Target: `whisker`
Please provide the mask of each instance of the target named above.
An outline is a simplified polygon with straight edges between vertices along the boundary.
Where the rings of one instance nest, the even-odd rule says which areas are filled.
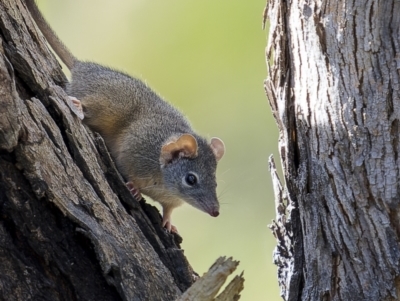
[[[222,195],[226,193],[227,191],[228,193],[228,188],[231,188],[229,186],[227,187],[221,188],[223,189],[219,191],[218,194],[218,195]]]
[[[226,173],[231,171],[231,168],[228,169],[224,171],[220,174],[219,175],[220,177],[226,174]]]

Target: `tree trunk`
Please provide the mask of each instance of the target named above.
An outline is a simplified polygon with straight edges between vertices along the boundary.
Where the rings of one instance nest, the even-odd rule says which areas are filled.
[[[195,275],[179,247],[179,236],[166,233],[160,224],[160,215],[154,207],[134,201],[115,168],[101,138],[88,131],[74,114],[65,93],[61,87],[67,82],[59,64],[48,48],[21,0],[0,0],[0,237],[0,300],[174,300],[192,284]]]
[[[270,25],[267,59],[269,74],[265,87],[280,133],[279,145],[286,187],[282,188],[271,159],[277,207],[277,218],[271,227],[278,240],[274,256],[277,265],[282,296],[286,300],[397,300],[400,296],[399,267],[400,253],[399,242],[400,164],[398,156],[400,151],[399,126],[400,108],[399,104],[400,2],[391,0],[383,1],[339,1],[270,0],[266,12]]]

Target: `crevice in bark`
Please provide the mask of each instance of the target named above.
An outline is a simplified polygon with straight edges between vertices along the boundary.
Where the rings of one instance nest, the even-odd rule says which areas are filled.
[[[330,173],[332,172],[328,172],[327,175],[329,176],[330,180],[330,184],[331,190],[335,199],[338,200],[340,200],[339,194],[337,190],[337,186],[335,184],[335,178],[333,174]],[[343,206],[344,205],[340,202],[338,202],[338,205],[340,209],[340,213],[343,214],[343,217],[347,224],[351,224],[351,220],[347,212]],[[345,179],[342,180],[345,182]]]
[[[393,99],[394,89],[390,88],[392,86],[391,84],[391,80],[389,80],[388,87],[388,91],[386,99],[387,107],[386,109],[387,113],[387,118],[388,120],[392,119],[392,115],[394,111],[393,108]]]
[[[350,29],[352,32],[353,38],[352,36],[352,41],[354,44],[354,48],[352,52],[353,52],[354,58],[354,64],[356,73],[358,78],[362,77],[362,68],[360,68],[360,64],[358,55],[359,47],[358,43],[357,30],[356,13],[355,13],[352,19],[352,25]],[[360,82],[360,87],[359,85],[358,89],[361,90],[362,84],[361,80],[359,80]],[[352,50],[350,49],[349,49],[350,51]]]
[[[319,141],[319,136],[326,136],[328,135],[332,137],[330,144],[331,148],[334,149],[336,144],[337,144],[337,140],[335,138],[335,124],[332,120],[337,119],[336,116],[331,116],[331,113],[329,109],[326,109],[326,114],[328,118],[328,122],[327,126],[322,128],[325,132],[325,134],[318,135],[316,138],[317,138],[317,141]],[[329,102],[329,98],[327,95],[327,101],[326,106],[330,106]],[[326,134],[329,130],[331,132],[327,134]],[[319,151],[318,154],[316,155],[319,155]],[[330,151],[333,152],[333,151],[334,150]]]
[[[394,160],[397,164],[399,159],[398,154],[399,138],[398,138],[400,133],[399,128],[399,121],[397,118],[393,120],[390,127],[390,134],[393,152],[394,152]]]
[[[321,16],[316,14],[318,13],[315,11],[314,10],[313,18],[315,26],[317,36],[319,37],[319,44],[321,48],[321,50],[324,55],[325,62],[328,69],[329,63],[327,53],[326,36],[325,31],[324,24],[321,23]],[[315,6],[315,10],[317,7],[318,6]]]
[[[294,126],[292,132],[291,139],[292,137],[293,153],[293,159],[294,167],[297,171],[299,169],[301,160],[300,153],[300,148],[297,139],[297,129],[296,122],[295,118],[293,118],[293,122]]]
[[[372,30],[374,26],[374,6],[374,2],[373,1],[369,1],[370,5],[367,3],[366,2],[367,7],[368,19],[368,28],[370,29],[370,33],[371,35],[373,31]]]

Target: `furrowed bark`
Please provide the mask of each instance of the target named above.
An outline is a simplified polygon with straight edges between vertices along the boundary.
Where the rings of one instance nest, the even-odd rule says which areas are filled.
[[[160,224],[160,215],[154,207],[136,202],[130,195],[112,162],[101,138],[87,130],[75,115],[62,86],[67,82],[57,61],[50,51],[26,9],[23,0],[0,0],[0,229],[0,300],[174,300],[194,282],[194,273],[179,246],[180,237],[166,233]]]
[[[279,145],[286,187],[275,184],[276,203],[288,205],[289,210],[279,209],[273,230],[279,241],[274,257],[278,265],[282,297],[286,300],[395,300],[399,299],[398,284],[400,252],[399,243],[399,157],[399,102],[400,4],[396,1],[295,1],[271,0],[268,5],[266,14],[270,24],[269,39],[266,54],[269,75],[264,85],[280,132]],[[274,183],[277,178],[272,167]]]

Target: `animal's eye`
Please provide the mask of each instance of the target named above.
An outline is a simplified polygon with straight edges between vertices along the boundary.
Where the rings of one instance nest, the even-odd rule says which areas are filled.
[[[186,184],[190,186],[194,186],[197,182],[197,178],[194,174],[190,173],[188,173],[185,178],[185,180]]]

